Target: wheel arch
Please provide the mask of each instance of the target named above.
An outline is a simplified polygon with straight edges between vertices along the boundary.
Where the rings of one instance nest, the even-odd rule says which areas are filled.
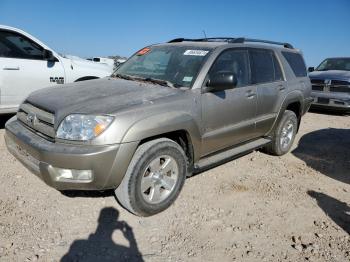
[[[300,101],[293,101],[295,102],[290,102],[287,106],[285,110],[289,110],[293,112],[294,112],[297,117],[298,123],[298,128],[297,132],[299,129],[301,119],[302,109],[302,105]]]
[[[273,135],[274,132],[286,109],[294,112],[296,114],[298,121],[298,131],[299,129],[302,114],[303,102],[304,101],[303,96],[300,92],[295,91],[290,93],[285,97],[285,98],[282,103],[273,126],[269,132],[268,135],[269,136]]]
[[[179,130],[177,130],[145,138],[140,141],[139,146],[149,141],[154,140],[161,138],[167,138],[179,144],[184,151],[186,155],[188,163],[189,170],[187,171],[192,172],[193,165],[194,161],[194,150],[191,137],[188,131],[183,129]]]
[[[165,113],[148,117],[139,121],[130,127],[123,138],[123,142],[134,141],[139,141],[139,145],[154,139],[163,138],[168,138],[178,143],[184,150],[188,159],[190,166],[198,159],[200,151],[200,134],[199,129],[191,115],[179,112],[171,112],[169,113]]]

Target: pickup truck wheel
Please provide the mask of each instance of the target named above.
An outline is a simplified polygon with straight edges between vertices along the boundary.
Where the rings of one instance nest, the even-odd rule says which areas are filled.
[[[141,145],[136,151],[125,175],[120,185],[115,191],[116,196],[120,204],[129,211],[139,216],[148,216],[156,214],[166,209],[175,201],[183,186],[186,176],[187,165],[185,153],[180,145],[169,139],[163,138],[147,142]]]
[[[286,110],[283,115],[275,131],[272,141],[269,145],[265,147],[265,151],[270,154],[279,156],[288,153],[293,144],[297,130],[298,126],[298,121],[296,116],[294,112],[289,110]]]

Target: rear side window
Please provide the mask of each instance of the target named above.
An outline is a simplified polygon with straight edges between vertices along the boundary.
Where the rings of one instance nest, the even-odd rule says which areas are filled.
[[[305,77],[307,76],[306,67],[303,59],[301,55],[297,53],[287,52],[282,52],[282,54],[285,58],[292,69],[296,77]]]
[[[282,71],[278,62],[274,54],[271,50],[259,49],[249,50],[250,56],[251,72],[252,84],[266,83],[271,82],[283,80]]]

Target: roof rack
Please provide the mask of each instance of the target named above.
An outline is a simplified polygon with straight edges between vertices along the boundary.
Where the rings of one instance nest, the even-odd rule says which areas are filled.
[[[281,45],[286,48],[293,49],[295,48],[290,44],[285,42],[278,42],[266,40],[257,39],[253,39],[241,37],[236,38],[228,37],[214,37],[212,38],[201,38],[195,39],[177,38],[169,41],[168,43],[183,42],[218,42],[237,43],[243,43],[247,42],[262,43],[277,45]]]
[[[217,42],[229,42],[236,39],[237,38],[227,37],[216,37],[214,38],[200,38],[196,39],[178,38],[174,39],[169,41],[168,43],[183,42]]]

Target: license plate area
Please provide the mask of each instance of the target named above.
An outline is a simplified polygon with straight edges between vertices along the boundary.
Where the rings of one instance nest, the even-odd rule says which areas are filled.
[[[31,155],[24,149],[17,145],[16,146],[16,150],[18,153],[24,160],[29,161],[38,166],[39,166],[39,161]]]
[[[8,140],[7,143],[8,148],[11,153],[23,164],[29,169],[36,174],[39,174],[40,172],[40,161],[34,157],[23,148],[17,144],[12,141],[13,140]]]
[[[325,104],[329,104],[330,99],[326,98],[318,98],[318,103]]]

